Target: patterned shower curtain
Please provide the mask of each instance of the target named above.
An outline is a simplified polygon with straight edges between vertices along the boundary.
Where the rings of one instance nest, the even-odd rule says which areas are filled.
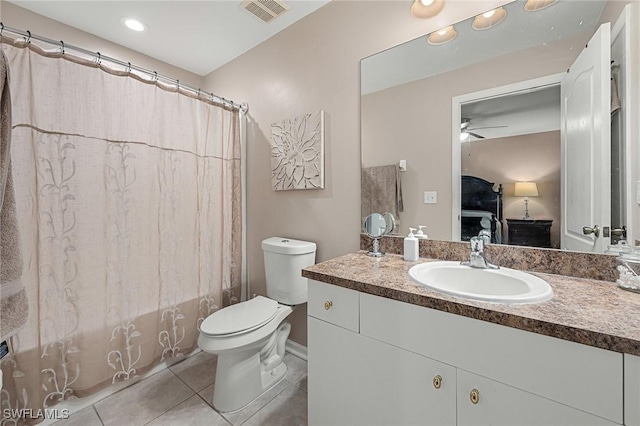
[[[182,357],[197,347],[198,325],[209,313],[240,299],[241,261],[241,199],[239,114],[133,74],[130,70],[115,71],[102,64],[57,52],[51,54],[34,45],[3,38],[1,46],[9,59],[13,113],[12,156],[24,261],[23,281],[30,301],[28,325],[11,339],[12,354],[0,362],[5,384],[0,392],[0,425],[16,424],[16,420],[2,415],[7,410],[26,409],[37,410],[90,394],[115,383],[136,378],[161,362]]]

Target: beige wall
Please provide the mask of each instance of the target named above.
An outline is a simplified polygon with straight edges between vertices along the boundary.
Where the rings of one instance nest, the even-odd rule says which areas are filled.
[[[531,181],[537,184],[539,197],[530,197],[529,206],[530,215],[536,219],[553,219],[551,231],[551,243],[554,248],[560,247],[560,163],[560,131],[554,131],[520,136],[472,141],[462,145],[461,168],[462,174],[476,176],[497,184],[503,184],[503,219],[520,219],[524,214],[524,198],[514,196],[514,186],[516,181]],[[507,221],[503,220],[505,241],[507,242],[508,228]]]
[[[183,82],[194,87],[201,87],[204,81],[204,77],[152,58],[135,51],[79,30],[10,3],[0,0],[0,18],[5,25],[24,31],[28,30],[35,34],[55,40],[62,40],[67,44],[72,45],[95,52],[99,52],[103,55],[131,63],[136,66],[155,71],[165,76],[178,79]]]
[[[464,19],[506,2],[502,1],[485,2],[469,1],[447,2],[441,15],[433,20],[417,20],[409,15],[410,1],[345,1],[335,0],[208,76],[204,87],[222,96],[249,103],[247,201],[248,264],[249,280],[252,293],[265,294],[263,260],[259,241],[270,236],[284,236],[317,242],[317,262],[358,250],[360,223],[360,59],[456,21]],[[270,160],[269,139],[271,123],[320,109],[326,110],[326,186],[324,190],[274,192],[270,185]],[[292,316],[292,340],[306,346],[306,306],[300,306]]]

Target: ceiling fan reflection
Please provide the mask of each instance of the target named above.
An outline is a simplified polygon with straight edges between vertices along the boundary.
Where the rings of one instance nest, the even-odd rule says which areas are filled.
[[[492,126],[472,127],[471,123],[471,119],[467,118],[462,118],[461,127],[460,140],[463,141],[467,140],[470,135],[478,139],[485,139],[485,137],[473,131],[478,130],[485,129],[504,128],[509,127],[505,125],[499,126]]]

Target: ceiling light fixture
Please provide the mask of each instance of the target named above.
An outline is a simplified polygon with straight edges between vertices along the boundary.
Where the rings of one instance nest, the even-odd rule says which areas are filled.
[[[411,13],[413,17],[425,19],[430,18],[435,16],[440,13],[444,6],[444,0],[414,0],[414,1],[411,7]]]
[[[506,18],[507,12],[503,7],[500,7],[476,16],[471,26],[476,30],[484,30],[492,28],[496,26],[502,22]]]
[[[557,0],[527,0],[526,4],[525,5],[525,10],[530,12],[534,11],[538,11],[546,8],[550,6],[551,6],[557,2]]]
[[[434,45],[441,45],[449,42],[456,38],[457,32],[453,26],[449,26],[440,30],[430,33],[427,40],[429,44]]]
[[[122,17],[120,21],[122,25],[134,31],[139,32],[145,31],[147,28],[145,24],[140,21],[133,18],[126,17]]]

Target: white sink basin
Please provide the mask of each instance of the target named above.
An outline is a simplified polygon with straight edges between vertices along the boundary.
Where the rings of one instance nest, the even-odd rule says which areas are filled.
[[[510,304],[520,304],[539,303],[550,299],[553,295],[553,290],[547,282],[528,273],[507,268],[502,268],[495,270],[472,268],[453,261],[438,261],[418,264],[412,267],[409,271],[410,277],[420,284],[437,291],[459,297],[487,302]]]

